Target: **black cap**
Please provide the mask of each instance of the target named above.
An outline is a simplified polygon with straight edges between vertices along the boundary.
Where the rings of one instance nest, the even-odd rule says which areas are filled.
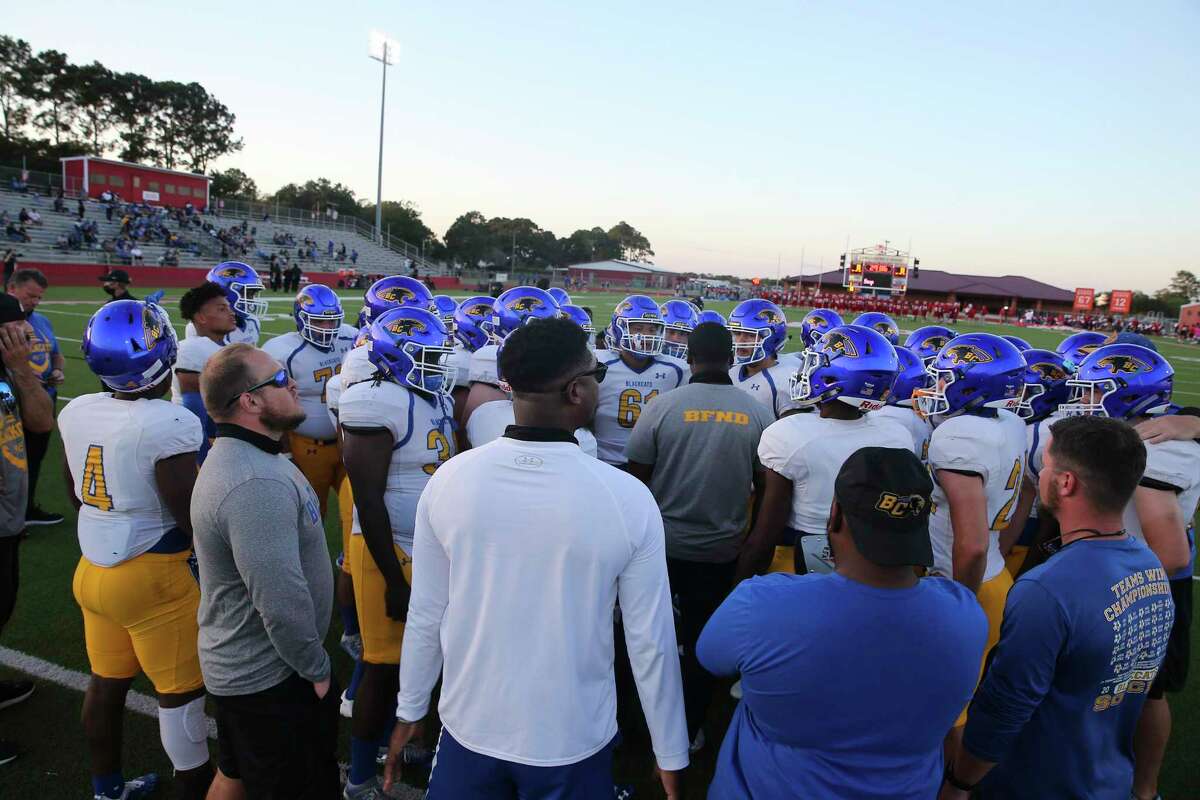
[[[0,324],[21,320],[25,320],[27,316],[23,310],[19,301],[12,295],[5,293],[0,295]]]
[[[98,278],[98,280],[106,282],[110,281],[127,284],[131,283],[131,279],[129,275],[125,270],[117,269],[113,269]]]
[[[881,566],[933,566],[933,556],[928,527],[933,484],[927,470],[909,449],[866,447],[855,452],[844,463],[835,481],[835,495],[842,512],[847,519],[855,545],[866,559]]]

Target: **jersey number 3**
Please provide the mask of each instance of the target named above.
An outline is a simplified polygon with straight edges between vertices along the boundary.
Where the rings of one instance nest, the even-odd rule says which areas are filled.
[[[449,459],[452,454],[449,440],[441,430],[435,429],[430,429],[427,438],[427,448],[436,454],[436,462],[423,465],[422,470],[428,475],[433,475],[440,465]]]
[[[637,388],[626,388],[619,396],[617,415],[618,424],[624,428],[633,428],[639,418],[642,406],[658,395],[658,390],[649,391],[644,397]]]
[[[112,510],[114,503],[106,488],[103,460],[103,447],[98,445],[89,445],[86,455],[81,486],[82,493],[81,502],[105,512]]]

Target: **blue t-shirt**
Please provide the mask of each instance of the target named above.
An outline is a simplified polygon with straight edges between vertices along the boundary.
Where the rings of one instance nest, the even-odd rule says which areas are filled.
[[[709,620],[697,644],[697,656],[704,667],[716,675],[740,673],[743,693],[721,748],[708,798],[876,798],[924,800],[935,797],[942,779],[942,741],[974,690],[987,633],[986,617],[973,594],[956,582],[940,578],[923,579],[912,588],[895,590],[870,587],[835,574],[771,574],[742,582]]]
[[[52,399],[56,397],[57,388],[46,383],[53,369],[53,360],[52,356],[59,353],[59,346],[50,321],[47,317],[35,311],[29,316],[28,321],[33,329],[34,336],[31,342],[31,354],[29,358],[29,364],[35,374],[43,384]]]
[[[1078,798],[1127,800],[1133,780],[1133,733],[1148,691],[1165,655],[1175,611],[1168,581],[1159,561],[1147,547],[1131,537],[1119,540],[1091,539],[1072,543],[1019,579],[1009,593],[995,657],[971,705],[963,744],[974,756],[999,763],[984,780],[988,798]]]

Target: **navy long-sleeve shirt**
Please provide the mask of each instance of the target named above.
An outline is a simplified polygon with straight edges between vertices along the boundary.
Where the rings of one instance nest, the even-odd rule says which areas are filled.
[[[984,780],[988,798],[1128,798],[1133,778],[1133,732],[1151,683],[1165,655],[1174,609],[1166,574],[1151,551],[1135,539],[1096,539],[1076,541],[1020,578],[1008,595],[1000,639],[993,661],[971,705],[963,745],[975,756],[998,764]]]

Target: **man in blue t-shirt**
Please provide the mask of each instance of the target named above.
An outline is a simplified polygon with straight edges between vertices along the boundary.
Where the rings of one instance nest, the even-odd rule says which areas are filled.
[[[1124,422],[1100,416],[1077,416],[1056,421],[1044,451],[1038,489],[1041,508],[1055,516],[1063,534],[1042,545],[1055,555],[1020,577],[1008,595],[999,645],[970,708],[961,751],[947,767],[941,800],[966,799],[977,784],[984,798],[1078,798],[1128,800],[1134,780],[1133,737],[1139,716],[1166,652],[1175,611],[1166,572],[1154,553],[1123,530],[1123,513],[1146,467],[1146,451],[1136,431]]]
[[[933,565],[928,528],[932,483],[927,471],[910,449],[867,447],[852,453],[837,475],[827,533],[836,566],[835,573],[798,575],[775,573],[742,582],[710,619],[699,640],[696,653],[703,667],[720,676],[740,673],[743,694],[721,748],[708,799],[840,797],[904,799],[933,798],[941,781],[943,739],[973,691],[987,635],[987,620],[973,593],[955,581],[942,578],[918,579],[912,567]]]
[[[32,329],[29,364],[50,397],[52,404],[56,401],[58,386],[64,382],[64,359],[49,318],[35,311],[49,285],[45,275],[37,269],[20,269],[14,273],[7,286],[7,292],[18,299]],[[26,447],[28,463],[28,494],[26,516],[26,527],[54,525],[63,522],[63,515],[44,510],[35,503],[36,491],[41,464],[47,452],[52,432],[34,433],[26,431]]]

